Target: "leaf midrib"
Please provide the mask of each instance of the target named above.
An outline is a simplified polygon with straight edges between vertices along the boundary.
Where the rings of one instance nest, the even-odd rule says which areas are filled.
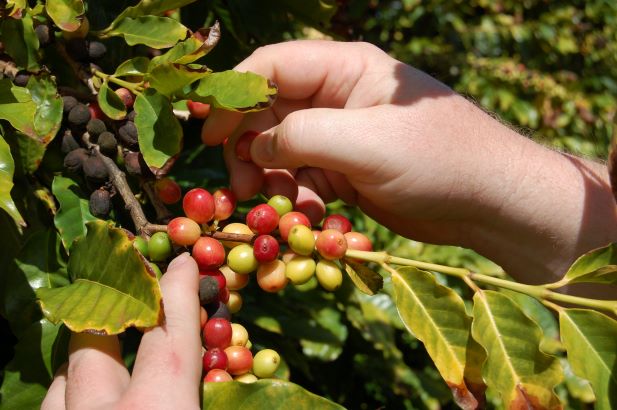
[[[128,296],[131,299],[137,302],[142,305],[147,306],[148,310],[153,311],[150,306],[146,303],[128,293],[123,292],[117,289],[105,284],[88,279],[84,278],[78,278],[72,283],[83,282],[87,282],[91,284],[101,286],[103,287],[111,290],[122,295]]]

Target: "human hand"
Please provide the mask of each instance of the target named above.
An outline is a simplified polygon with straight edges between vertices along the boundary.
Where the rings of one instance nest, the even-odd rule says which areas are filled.
[[[339,198],[352,205],[356,204],[369,215],[396,232],[417,240],[470,247],[499,263],[511,274],[526,282],[544,282],[557,278],[572,261],[583,252],[606,243],[617,236],[617,222],[605,168],[598,164],[565,156],[545,148],[510,129],[433,78],[390,57],[369,44],[314,41],[300,41],[262,47],[235,68],[239,71],[252,71],[272,79],[279,86],[279,97],[271,109],[257,113],[243,114],[215,110],[203,126],[202,139],[206,144],[215,145],[230,137],[224,151],[233,189],[242,201],[262,190],[269,196],[280,193],[296,200],[296,206],[316,224],[324,214],[324,203]],[[234,154],[237,137],[247,130],[262,131],[251,146],[252,163],[240,161]]]
[[[144,334],[140,344],[132,374],[128,372],[122,361],[120,347],[117,336],[100,336],[84,333],[73,333],[70,340],[68,366],[61,367],[55,377],[41,406],[43,410],[124,408],[131,409],[199,409],[199,389],[202,370],[200,328],[200,308],[198,294],[199,273],[196,262],[186,253],[174,259],[160,281],[164,302],[165,324],[148,330]]]

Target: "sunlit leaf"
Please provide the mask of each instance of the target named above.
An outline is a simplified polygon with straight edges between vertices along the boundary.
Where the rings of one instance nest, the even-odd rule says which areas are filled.
[[[474,337],[487,352],[488,356],[483,369],[484,378],[489,386],[498,392],[507,408],[522,408],[531,407],[541,409],[551,409],[560,408],[561,404],[553,389],[563,378],[562,369],[557,359],[542,352],[539,348],[542,337],[542,330],[535,322],[528,318],[510,298],[498,292],[486,290],[477,292],[474,296],[474,302],[472,332]]]
[[[617,284],[617,243],[612,243],[607,246],[593,250],[583,255],[576,260],[568,270],[564,278],[564,283],[572,283],[587,282],[609,284]]]
[[[116,76],[143,75],[148,71],[148,66],[150,61],[147,57],[139,56],[125,61],[118,66],[114,74]]]
[[[54,218],[54,223],[61,236],[65,249],[69,250],[76,239],[86,234],[86,222],[98,220],[89,211],[88,197],[82,191],[76,182],[69,178],[60,176],[56,176],[53,181],[52,186],[52,192],[60,204],[60,208]]]
[[[75,243],[69,259],[68,271],[72,281],[70,285],[54,289],[40,288],[36,291],[42,309],[47,319],[54,323],[64,322],[68,328],[75,332],[90,331],[102,334],[118,334],[130,326],[149,327],[161,324],[164,317],[162,308],[160,287],[154,273],[145,259],[134,247],[126,232],[122,229],[109,226],[105,221],[89,222],[87,235]]]
[[[263,379],[254,383],[248,384],[236,382],[208,383],[203,384],[203,395],[202,410],[210,410],[242,408],[244,410],[262,410],[266,408],[270,410],[287,409],[291,406],[295,410],[314,410],[343,409],[343,407],[324,398],[311,393],[299,386],[289,382],[273,379]]]
[[[373,295],[383,288],[383,277],[361,263],[358,263],[345,259],[345,270],[354,284],[359,290],[368,295]]]
[[[181,40],[185,39],[188,34],[188,29],[175,19],[165,17],[151,16],[142,16],[135,18],[127,17],[117,22],[113,29],[105,32],[105,36],[115,37],[116,36],[123,37],[127,44],[131,46],[141,44],[157,49],[171,47]]]
[[[78,17],[82,16],[85,11],[83,0],[47,0],[46,5],[46,11],[57,26],[63,31],[72,32],[77,30],[80,26],[82,22]]]
[[[178,43],[164,54],[153,58],[150,64],[150,70],[159,65],[166,63],[189,64],[204,56],[214,48],[220,39],[220,27],[217,21],[211,28],[205,29],[201,29],[185,40]]]
[[[415,268],[401,268],[392,274],[392,278],[398,311],[407,329],[424,344],[441,375],[451,389],[458,405],[466,409],[474,409],[483,406],[485,386],[480,373],[482,364],[485,358],[484,353],[471,336],[471,318],[467,315],[463,301],[460,296],[450,289],[437,283],[432,274]]]
[[[195,0],[141,0],[137,5],[128,7],[114,19],[114,20],[104,31],[112,30],[115,27],[125,18],[135,18],[148,15],[158,15],[164,13],[165,11],[181,7],[194,2]]]
[[[37,135],[46,136],[39,142],[47,143],[55,136],[60,127],[62,121],[63,107],[63,102],[57,91],[55,80],[48,74],[44,72],[37,75],[32,75],[28,81],[27,88],[30,92],[32,100],[36,107],[33,124]]]
[[[617,362],[617,321],[601,313],[592,310],[578,309],[564,309],[559,312],[561,336],[567,352],[567,357],[575,374],[589,381],[596,396],[595,408],[599,410],[614,409],[617,405],[617,372],[614,367]]]
[[[208,75],[212,72],[204,66],[191,67],[186,65],[166,63],[156,66],[147,76],[147,80],[150,84],[150,87],[155,89],[163,95],[168,96],[172,95],[186,86]]]
[[[97,96],[97,100],[102,111],[111,119],[118,120],[125,118],[127,113],[126,106],[122,100],[109,86],[107,81],[104,81],[100,88]]]
[[[25,14],[21,19],[7,18],[2,20],[1,29],[5,52],[12,57],[17,65],[29,70],[37,70],[39,67],[37,54],[39,46],[39,41],[34,31],[33,20],[29,14]]]
[[[18,225],[25,226],[25,221],[17,209],[15,204],[11,196],[11,190],[13,186],[14,163],[9,146],[0,134],[0,207],[9,214]]]

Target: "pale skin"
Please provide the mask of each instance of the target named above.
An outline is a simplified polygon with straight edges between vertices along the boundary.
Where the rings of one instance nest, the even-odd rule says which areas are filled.
[[[576,258],[584,252],[617,240],[617,216],[605,165],[550,150],[517,133],[435,79],[396,60],[369,44],[306,41],[278,44],[261,48],[235,68],[239,71],[252,71],[274,80],[280,95],[271,109],[257,113],[243,114],[214,110],[203,129],[202,138],[207,145],[217,145],[229,138],[224,150],[233,189],[242,201],[262,191],[269,195],[281,193],[296,199],[298,205],[315,223],[324,215],[324,204],[338,198],[359,207],[376,220],[400,234],[420,241],[469,247],[492,259],[517,279],[530,284],[556,281]],[[166,325],[145,332],[132,376],[121,363],[118,338],[73,334],[68,367],[59,371],[43,404],[43,409],[158,408],[198,408],[201,367],[200,316],[197,266],[187,254],[173,262],[161,281],[165,303]],[[251,147],[252,163],[239,161],[234,154],[234,143],[245,130],[261,131]]]

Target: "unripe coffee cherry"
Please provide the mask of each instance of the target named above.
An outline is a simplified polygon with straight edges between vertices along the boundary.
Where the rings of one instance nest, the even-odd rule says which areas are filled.
[[[259,287],[266,292],[275,293],[285,288],[288,282],[288,279],[286,275],[286,265],[280,260],[273,260],[275,261],[259,265],[256,276]]]
[[[183,209],[186,215],[198,223],[201,224],[208,222],[213,219],[215,211],[214,199],[210,193],[204,189],[200,188],[194,188],[185,194],[183,201]]]
[[[228,360],[226,355],[224,351],[217,348],[207,350],[202,359],[204,371],[208,372],[213,369],[217,369],[226,370],[228,365]]]
[[[116,95],[118,95],[122,101],[126,108],[131,109],[129,108],[133,107],[134,101],[134,95],[127,89],[123,87],[122,87],[115,90]]]
[[[249,336],[248,332],[245,327],[240,324],[236,323],[232,323],[232,333],[231,346],[245,346],[248,340]]]
[[[187,103],[187,107],[192,117],[198,119],[206,119],[209,114],[211,109],[209,104],[188,100]]]
[[[183,246],[189,246],[194,244],[201,236],[201,227],[194,221],[185,217],[176,217],[169,222],[168,225],[167,232],[171,240],[178,245]]]
[[[200,270],[209,270],[216,269],[224,263],[225,259],[225,251],[222,245],[218,240],[208,237],[200,237],[195,243],[192,250],[192,255],[198,265]]]
[[[151,261],[160,262],[167,260],[171,255],[172,251],[172,247],[171,242],[166,232],[155,232],[152,236],[148,242],[148,251],[149,257]]]
[[[229,291],[226,287],[225,290],[227,292],[228,296],[228,300],[225,302],[228,307],[230,311],[230,313],[234,314],[240,311],[242,307],[243,303],[243,300],[239,292],[235,291]]]
[[[157,194],[160,200],[165,204],[170,205],[175,203],[180,200],[182,195],[180,186],[173,180],[169,178],[161,178],[155,182],[154,187]]]
[[[352,230],[352,224],[347,218],[342,215],[338,214],[332,214],[325,218],[322,225],[322,230],[335,229],[339,231],[344,234]]]
[[[102,189],[97,189],[90,195],[89,202],[89,209],[92,215],[99,218],[103,218],[107,217],[111,209],[111,200],[109,191]]]
[[[327,229],[320,233],[315,243],[315,247],[322,257],[329,260],[339,259],[343,257],[347,249],[347,242],[343,233],[334,229]]]
[[[247,274],[257,269],[258,263],[254,255],[253,246],[246,244],[240,244],[230,250],[227,259],[227,265],[235,272],[241,274]]]
[[[236,142],[235,149],[236,156],[242,161],[251,162],[252,160],[250,152],[250,147],[252,143],[255,138],[259,133],[255,131],[247,131],[241,135]]]
[[[235,194],[230,190],[225,188],[221,188],[214,192],[213,196],[215,208],[214,219],[220,221],[228,219],[233,213],[236,207],[237,200]]]
[[[252,354],[249,349],[243,346],[228,346],[225,350],[228,360],[228,367],[227,371],[232,375],[241,375],[247,373],[251,370],[253,363],[253,359]]]
[[[274,260],[278,257],[280,247],[278,242],[273,236],[269,235],[259,235],[255,240],[253,244],[253,249],[254,255],[256,259],[259,263],[265,263],[270,262]]]
[[[233,380],[237,382],[249,384],[258,381],[258,378],[253,374],[249,373],[245,373],[245,374],[233,377]]]
[[[281,217],[287,213],[291,212],[293,209],[293,205],[291,201],[286,197],[282,195],[275,195],[268,200],[267,204],[273,207],[276,211],[280,217]]]
[[[343,279],[343,275],[341,270],[334,262],[326,260],[320,260],[316,266],[316,276],[319,283],[324,289],[331,292],[337,289],[341,286]]]
[[[147,257],[148,255],[148,244],[147,240],[140,236],[136,236],[134,240],[133,245],[141,254]]]
[[[308,256],[312,253],[315,247],[315,239],[311,229],[303,225],[297,225],[292,227],[288,235],[288,245],[296,254]]]
[[[240,234],[247,235],[253,235],[252,231],[246,224],[238,223],[232,223],[227,225],[223,228],[223,232],[228,233]],[[231,248],[235,247],[242,244],[244,242],[223,241],[223,243],[226,247]]]
[[[279,216],[275,209],[269,205],[265,204],[260,204],[253,208],[247,213],[246,222],[252,231],[261,235],[268,234],[272,232],[277,226],[279,222]]]
[[[225,276],[227,288],[231,291],[239,290],[245,287],[249,283],[250,276],[245,274],[239,274],[230,269],[227,265],[222,265],[219,269],[221,273]]]
[[[253,372],[257,377],[262,378],[270,378],[274,375],[280,364],[281,360],[280,355],[275,351],[271,349],[264,349],[258,352],[257,352],[253,360]]]
[[[204,378],[204,383],[217,382],[229,382],[233,381],[233,379],[231,375],[226,371],[221,369],[213,369],[208,372]]]
[[[315,261],[310,257],[299,255],[292,258],[286,265],[285,276],[295,285],[300,285],[309,281],[315,273],[316,265]]]
[[[204,344],[207,349],[211,349],[215,348],[224,349],[231,345],[232,329],[230,322],[228,320],[219,318],[211,318],[204,327],[203,334]]]
[[[281,237],[284,241],[288,241],[288,235],[292,227],[296,225],[304,225],[310,228],[311,226],[309,219],[302,213],[296,211],[287,213],[280,218],[279,223],[279,232]]]

